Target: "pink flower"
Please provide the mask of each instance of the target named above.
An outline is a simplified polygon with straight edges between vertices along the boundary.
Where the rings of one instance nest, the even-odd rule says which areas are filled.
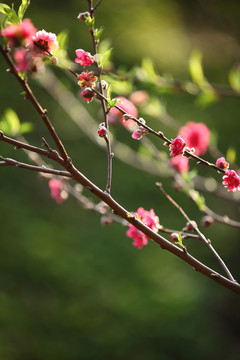
[[[62,196],[61,194],[62,192],[62,182],[60,180],[54,179],[50,179],[49,182],[49,187],[51,191],[51,196],[57,203],[61,203],[65,200]]]
[[[77,58],[75,60],[76,63],[80,63],[83,66],[89,66],[93,64],[94,62],[92,55],[88,52],[87,52],[82,49],[78,49],[75,51]]]
[[[40,32],[39,30],[33,38],[34,41],[39,45],[39,49],[40,51],[45,49],[47,51],[43,53],[50,53],[58,49],[58,43],[56,34],[49,32],[44,31],[46,30],[41,30]]]
[[[169,147],[171,151],[170,154],[170,156],[174,156],[174,157],[183,153],[185,145],[186,145],[185,141],[183,140],[181,136],[178,136],[174,139],[172,139],[172,142]]]
[[[189,161],[187,157],[186,156],[178,155],[178,156],[171,158],[170,163],[173,168],[180,173],[187,172],[189,169],[189,164],[188,166]]]
[[[85,101],[90,102],[92,101],[94,96],[95,96],[95,94],[93,90],[90,88],[88,87],[84,89],[81,93],[81,95]]]
[[[124,97],[118,97],[118,100],[116,104],[118,106],[127,113],[131,115],[137,119],[138,113],[137,109],[132,102]],[[134,124],[135,122],[132,120],[123,121],[123,116],[122,112],[114,107],[110,109],[109,116],[109,123],[112,124],[122,122],[124,126],[130,126]]]
[[[179,130],[179,135],[185,140],[186,144],[187,147],[196,149],[195,150],[195,154],[198,155],[196,156],[204,154],[207,150],[209,144],[210,136],[210,131],[205,124],[201,123],[189,122]]]
[[[28,45],[30,44],[31,45],[33,40],[32,40],[34,35],[35,35],[37,30],[36,29],[32,23],[30,19],[24,19],[20,24],[14,25],[9,25],[4,29],[1,32],[1,36],[7,37],[10,45],[12,47],[16,47]]]
[[[26,72],[33,74],[31,73],[38,73],[43,72],[44,68],[43,55],[41,54],[34,54],[34,56],[33,57],[33,52],[28,49],[26,49],[20,48],[15,51],[13,55],[16,64],[17,70],[21,72],[21,73]]]
[[[151,229],[156,232],[158,232],[159,219],[155,214],[153,208],[149,211],[144,210],[144,208],[140,207],[134,215],[143,223],[149,227]],[[134,240],[132,244],[140,250],[143,246],[148,244],[148,237],[142,232],[137,229],[134,225],[130,224],[129,225],[129,229],[126,234],[126,235]]]
[[[225,188],[228,188],[228,191],[232,191],[235,192],[238,190],[240,190],[240,178],[234,170],[226,170],[225,173],[224,177],[223,175],[223,180],[222,184],[223,184]]]
[[[229,163],[226,161],[224,157],[221,157],[217,159],[216,164],[219,168],[223,169],[227,169],[229,167]]]

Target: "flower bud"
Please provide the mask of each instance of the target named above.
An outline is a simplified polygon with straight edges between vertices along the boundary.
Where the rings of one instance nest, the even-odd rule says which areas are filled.
[[[81,93],[81,95],[85,101],[89,102],[92,101],[92,100],[95,95],[94,91],[89,87],[85,88]]]
[[[140,140],[141,139],[143,134],[141,129],[139,128],[137,129],[133,132],[132,137],[133,139]]]
[[[201,220],[201,224],[203,227],[207,227],[211,226],[214,222],[214,220],[212,216],[208,215],[204,216]]]
[[[88,12],[82,12],[84,13],[79,13],[79,15],[77,17],[78,20],[82,21],[86,21],[87,19],[90,15],[90,13]]]
[[[113,221],[110,217],[106,216],[102,216],[100,221],[102,226],[106,226],[111,224]]]
[[[53,55],[50,59],[50,61],[53,65],[57,65],[58,63],[58,59],[54,56]]]
[[[177,243],[179,241],[178,234],[179,233],[172,233],[170,236],[170,238],[173,243]]]
[[[106,127],[102,124],[100,124],[98,131],[98,135],[101,137],[105,137],[107,135],[108,131]]]
[[[122,118],[123,120],[124,121],[128,121],[126,120],[132,119],[132,115],[128,114],[123,114]]]
[[[191,223],[189,222],[186,223],[186,225],[185,229],[188,231],[193,231],[195,226],[196,229],[197,227],[197,223],[193,220],[191,220]]]

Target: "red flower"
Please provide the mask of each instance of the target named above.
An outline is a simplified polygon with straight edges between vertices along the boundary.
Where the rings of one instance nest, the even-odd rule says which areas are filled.
[[[146,225],[151,229],[156,232],[158,232],[159,219],[155,214],[153,208],[149,211],[144,210],[144,208],[140,207],[134,215]],[[129,229],[126,234],[129,237],[134,239],[133,243],[132,244],[140,250],[143,246],[148,244],[148,237],[142,232],[137,229],[134,225],[130,224],[129,225]]]
[[[185,141],[180,137],[182,136],[178,136],[174,139],[172,139],[172,142],[169,147],[171,151],[170,154],[170,156],[174,156],[174,157],[183,153],[185,145],[186,145]]]
[[[179,130],[179,135],[185,140],[186,144],[187,147],[196,149],[195,150],[195,154],[198,155],[196,156],[204,154],[207,150],[209,144],[210,136],[210,131],[205,124],[201,123],[189,122]]]
[[[137,119],[138,113],[137,109],[132,102],[124,97],[119,97],[117,98],[121,101],[117,101],[116,105],[118,106],[127,113],[131,115]],[[122,112],[114,107],[110,109],[109,116],[109,123],[112,124],[122,122],[124,126],[130,126],[135,123],[133,120],[129,120],[125,121],[123,120],[123,116]]]
[[[97,79],[97,77],[93,75],[93,72],[83,72],[77,77],[81,80],[77,83],[82,87],[90,87],[92,88],[94,86],[95,82]]]
[[[223,184],[225,188],[228,188],[228,191],[232,191],[235,192],[238,190],[240,190],[240,178],[234,170],[226,170],[225,173],[224,177],[223,175],[223,180],[222,184]]]

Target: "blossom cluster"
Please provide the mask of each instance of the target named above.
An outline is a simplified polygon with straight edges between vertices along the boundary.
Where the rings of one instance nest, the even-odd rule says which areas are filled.
[[[158,216],[156,216],[153,209],[150,209],[150,211],[145,210],[143,207],[140,207],[133,215],[152,230],[156,232],[158,232],[159,226],[159,220]],[[126,235],[134,240],[132,244],[140,250],[143,246],[148,244],[148,237],[144,233],[137,229],[134,225],[130,224],[129,223],[129,228],[126,234]]]
[[[94,91],[92,90],[95,85],[97,78],[93,73],[92,71],[88,72],[89,71],[83,71],[82,73],[78,75],[78,80],[79,78],[78,84],[82,87],[84,87],[84,89],[81,93],[82,98],[86,101],[88,102],[92,101],[95,95]],[[76,49],[75,52],[77,57],[74,61],[84,67],[88,66],[91,66],[94,62],[93,56],[88,52],[87,52],[82,49]]]
[[[0,32],[1,36],[5,37],[8,45],[13,51],[13,57],[16,64],[17,70],[22,73],[26,72],[31,73],[36,73],[41,71],[44,67],[43,63],[46,55],[51,55],[58,47],[58,43],[56,34],[43,30],[39,31],[35,28],[30,19],[24,19],[21,23],[17,24],[13,24],[9,25]]]

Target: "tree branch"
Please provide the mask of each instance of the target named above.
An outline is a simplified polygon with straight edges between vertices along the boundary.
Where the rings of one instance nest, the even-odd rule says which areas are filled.
[[[26,93],[26,98],[31,102],[33,106],[41,117],[45,124],[60,153],[66,163],[68,163],[70,160],[66,151],[53,126],[50,121],[47,115],[47,110],[42,108],[42,107],[37,100],[29,86],[26,80],[19,76],[19,74],[13,62],[8,53],[8,50],[3,48],[3,47],[0,43],[0,51],[10,68],[10,70],[14,75],[17,79],[23,89]]]
[[[35,166],[17,161],[13,159],[9,158],[5,158],[1,156],[0,155],[0,160],[1,158],[2,162],[0,162],[0,166],[14,166],[28,170],[34,171],[42,173],[46,173],[54,175],[61,176],[65,177],[72,178],[72,176],[68,171],[64,171],[47,168],[39,166]]]

